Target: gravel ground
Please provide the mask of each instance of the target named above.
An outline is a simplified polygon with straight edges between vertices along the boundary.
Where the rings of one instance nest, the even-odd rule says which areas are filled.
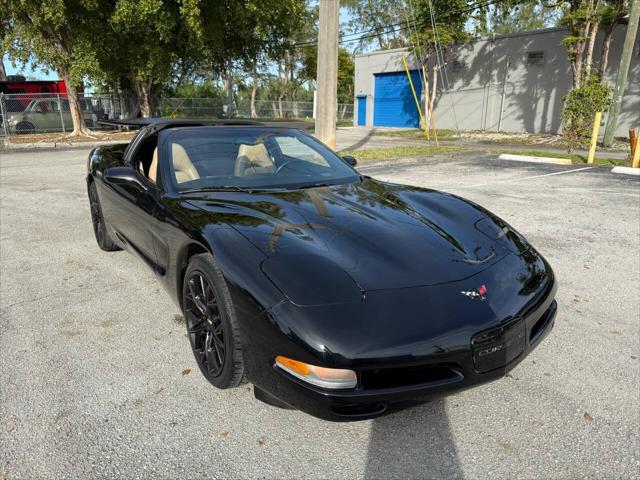
[[[198,373],[179,313],[146,267],[126,252],[104,253],[97,248],[92,235],[84,177],[86,150],[0,153],[0,479],[69,478],[297,477],[324,478],[576,478],[637,478],[640,467],[640,408],[639,373],[640,337],[640,256],[640,179],[614,175],[604,168],[545,166],[497,161],[495,157],[435,159],[362,168],[366,173],[383,179],[437,188],[459,194],[488,207],[518,228],[550,260],[560,281],[558,318],[553,333],[503,380],[376,420],[342,424],[325,422],[294,411],[279,410],[254,400],[250,385],[229,391],[217,391]]]

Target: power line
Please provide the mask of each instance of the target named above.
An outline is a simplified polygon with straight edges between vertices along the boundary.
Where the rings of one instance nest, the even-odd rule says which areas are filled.
[[[391,33],[397,33],[397,27],[408,26],[408,21],[403,21],[398,23],[382,26],[386,30],[380,31],[372,29],[359,32],[355,32],[344,36],[346,37],[371,32],[376,32],[371,34],[365,35],[352,39],[340,38],[338,43],[341,44],[353,43]],[[507,0],[490,0],[470,5],[467,9],[457,11],[449,12],[439,17],[439,21],[446,20],[460,14],[470,13],[478,9],[507,2]],[[409,21],[414,23],[414,28],[427,27],[430,23],[429,19],[417,22],[415,16]],[[292,45],[295,48],[302,48],[306,47],[317,46],[317,41],[309,41],[305,42],[299,42]],[[431,8],[428,13],[431,15]]]

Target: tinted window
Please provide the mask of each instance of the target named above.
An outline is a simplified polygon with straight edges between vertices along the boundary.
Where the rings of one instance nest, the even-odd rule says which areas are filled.
[[[272,129],[265,127],[218,127],[177,128],[165,131],[161,148],[167,153],[168,161],[163,164],[163,173],[177,190],[217,188],[300,188],[317,184],[331,184],[353,182],[359,179],[358,174],[334,153],[315,139],[296,130]]]

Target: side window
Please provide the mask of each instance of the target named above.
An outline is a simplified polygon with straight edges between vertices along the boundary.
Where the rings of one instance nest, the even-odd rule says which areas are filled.
[[[298,159],[324,166],[329,166],[326,160],[317,152],[294,137],[284,136],[276,136],[274,138],[283,155],[297,159]]]
[[[157,140],[157,135],[153,135],[143,141],[139,148],[133,161],[134,165],[133,166],[138,169],[138,171],[152,183],[156,183],[157,179],[158,161]]]

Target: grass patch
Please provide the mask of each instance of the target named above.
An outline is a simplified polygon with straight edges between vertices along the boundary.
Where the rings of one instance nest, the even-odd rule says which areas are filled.
[[[389,148],[369,149],[345,150],[340,152],[341,155],[352,155],[359,161],[364,162],[376,160],[389,160],[401,158],[406,158],[437,155],[463,152],[470,150],[463,147],[440,146],[442,147],[428,146],[419,146],[415,147],[407,146],[398,146]]]
[[[579,154],[559,153],[550,152],[541,150],[542,151],[530,150],[489,150],[490,153],[499,154],[503,153],[517,155],[533,156],[555,158],[570,158],[573,164],[583,164],[587,162],[587,157]],[[630,161],[627,159],[601,158],[595,157],[594,164],[618,166],[630,166]]]
[[[371,132],[373,136],[378,136],[395,137],[415,139],[424,139],[425,137],[423,130],[416,128],[410,128],[408,129],[401,129],[379,130],[375,129]],[[448,129],[436,129],[438,140],[457,139],[458,137],[456,131]],[[429,133],[431,137],[433,137],[433,133],[431,130]]]

